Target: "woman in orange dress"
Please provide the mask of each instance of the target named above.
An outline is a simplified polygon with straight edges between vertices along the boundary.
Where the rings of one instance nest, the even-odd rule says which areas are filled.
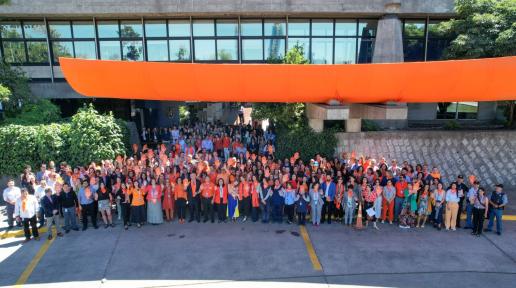
[[[165,181],[165,185],[163,189],[163,194],[164,196],[162,205],[163,209],[165,212],[166,220],[167,222],[171,222],[173,220],[174,216],[174,195],[173,186],[171,186],[169,181]]]

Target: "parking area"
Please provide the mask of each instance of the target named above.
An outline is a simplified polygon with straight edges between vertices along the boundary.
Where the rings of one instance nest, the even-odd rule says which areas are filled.
[[[223,224],[199,223],[167,223],[158,226],[146,225],[140,229],[132,227],[126,232],[120,224],[113,228],[72,232],[52,241],[47,241],[44,233],[41,242],[32,241],[21,246],[22,237],[11,237],[12,232],[1,231],[0,254],[0,286],[10,286],[17,283],[26,287],[166,287],[187,285],[195,287],[328,287],[365,286],[394,287],[457,287],[457,285],[471,287],[513,287],[516,275],[516,222],[506,221],[502,237],[492,233],[478,238],[470,235],[467,229],[454,232],[438,231],[430,227],[423,229],[402,229],[383,223],[378,231],[371,228],[362,231],[336,224],[302,228],[296,225],[249,223],[229,223]]]

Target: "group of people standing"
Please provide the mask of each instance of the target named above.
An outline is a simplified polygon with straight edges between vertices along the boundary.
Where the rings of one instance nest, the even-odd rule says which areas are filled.
[[[345,225],[365,224],[380,230],[379,223],[396,223],[402,228],[424,228],[428,222],[438,229],[455,230],[461,226],[460,214],[465,211],[467,215],[464,228],[471,228],[474,235],[482,235],[484,218],[490,218],[486,231],[491,231],[496,218],[496,233],[502,234],[502,213],[509,200],[500,183],[491,191],[486,191],[475,177],[469,177],[469,184],[461,174],[449,185],[444,184],[438,169],[424,164],[411,165],[406,161],[399,165],[394,159],[389,163],[383,158],[377,160],[345,153],[334,158],[326,158],[319,154],[305,162],[297,152],[289,158],[279,160],[275,154],[275,132],[248,125],[228,126],[199,123],[192,126],[186,125],[172,128],[166,141],[154,147],[133,145],[132,154],[72,168],[67,162],[43,164],[35,175],[28,165],[20,179],[21,190],[12,179],[2,195],[7,205],[9,227],[13,226],[15,220],[23,225],[27,242],[32,237],[39,239],[37,224],[57,227],[57,237],[79,228],[78,222],[82,222],[82,230],[88,229],[89,218],[94,229],[99,229],[97,218],[99,214],[106,229],[114,226],[117,217],[126,230],[132,225],[140,227],[146,223],[155,225],[176,220],[181,224],[188,222],[269,222],[305,225],[308,218],[315,227],[323,223],[340,222]],[[61,216],[65,220],[61,228]]]

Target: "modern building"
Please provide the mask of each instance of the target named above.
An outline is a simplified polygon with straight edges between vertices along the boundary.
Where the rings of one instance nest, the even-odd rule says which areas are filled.
[[[72,113],[86,99],[71,89],[63,77],[58,60],[59,56],[93,59],[140,61],[200,62],[217,63],[264,63],[281,57],[295,44],[303,45],[306,59],[315,64],[350,64],[440,60],[449,39],[444,38],[436,28],[438,23],[454,16],[454,0],[448,0],[231,0],[115,0],[107,1],[85,0],[80,1],[58,0],[11,0],[0,6],[0,55],[3,61],[20,67],[30,76],[32,92],[39,97],[55,99],[65,113]],[[498,105],[494,102],[417,103],[391,103],[366,104],[326,103],[308,105],[307,114],[311,126],[317,130],[336,121],[344,121],[348,131],[360,131],[361,119],[369,119],[386,128],[400,128],[411,125],[439,123],[451,119],[473,123],[486,123],[496,118]],[[110,100],[98,98],[95,105],[114,111],[118,115],[135,120],[139,127],[168,126],[178,121],[180,103],[130,100]],[[206,120],[222,119],[231,103],[202,103],[200,107]],[[427,79],[430,86],[433,79]]]

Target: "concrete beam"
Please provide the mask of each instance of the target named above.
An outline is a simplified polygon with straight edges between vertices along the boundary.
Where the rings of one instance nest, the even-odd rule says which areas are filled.
[[[399,13],[414,16],[422,16],[430,14],[445,16],[453,15],[454,0],[448,0],[343,0],[256,0],[154,0],[150,1],[140,0],[112,0],[108,1],[90,0],[73,1],[67,0],[11,0],[8,5],[3,5],[0,11],[0,16],[17,17],[40,17],[44,16],[53,17],[87,16],[106,17],[119,16],[130,17],[147,16],[152,17],[175,16],[205,16],[209,14],[224,16],[304,15],[306,16],[326,14],[331,15],[359,16],[364,15],[375,15],[380,16],[390,12],[391,6],[387,5],[392,2],[400,2]]]
[[[358,118],[352,118],[346,120],[346,132],[361,132],[361,123],[362,119]]]

